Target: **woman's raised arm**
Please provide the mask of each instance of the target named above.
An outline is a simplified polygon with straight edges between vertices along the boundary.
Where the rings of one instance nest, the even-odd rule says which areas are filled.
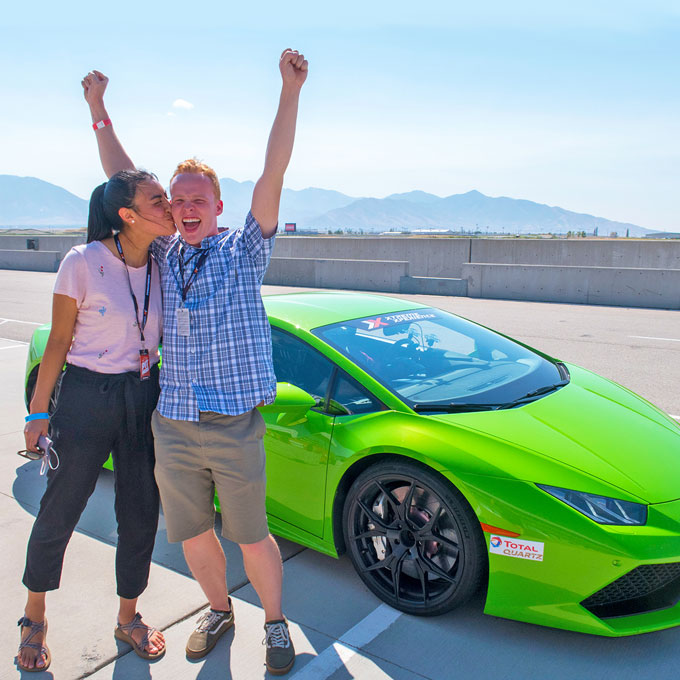
[[[125,151],[115,133],[104,104],[104,95],[109,79],[101,72],[93,70],[84,77],[81,83],[84,90],[84,97],[89,105],[98,146],[101,163],[107,178],[122,170],[135,170],[134,164]]]

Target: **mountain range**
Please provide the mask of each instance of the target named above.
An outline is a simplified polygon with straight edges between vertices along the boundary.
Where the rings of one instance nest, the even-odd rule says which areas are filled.
[[[33,177],[22,177],[11,175],[0,175],[0,226],[62,227],[83,226],[87,223],[87,202],[77,196],[58,186]]]
[[[296,222],[299,229],[342,230],[381,232],[390,230],[439,229],[520,234],[539,233],[565,233],[569,231],[584,231],[591,234],[596,228],[602,237],[616,231],[619,235],[642,236],[653,231],[633,224],[618,222],[521,199],[487,196],[477,191],[441,197],[421,191],[393,194],[384,198],[354,197],[332,190],[313,188],[294,190],[284,188],[281,201],[280,222]],[[25,227],[62,228],[86,225],[88,202],[58,186],[35,178],[0,174],[0,227]],[[254,183],[224,178],[220,180],[225,210],[219,219],[220,226],[240,227],[249,209]]]

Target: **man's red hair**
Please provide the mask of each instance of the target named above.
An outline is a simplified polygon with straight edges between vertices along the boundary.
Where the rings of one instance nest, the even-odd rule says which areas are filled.
[[[190,158],[178,164],[170,181],[170,185],[175,177],[180,174],[200,174],[209,178],[213,185],[213,189],[217,200],[221,200],[221,191],[219,181],[216,173],[212,168],[196,158]]]

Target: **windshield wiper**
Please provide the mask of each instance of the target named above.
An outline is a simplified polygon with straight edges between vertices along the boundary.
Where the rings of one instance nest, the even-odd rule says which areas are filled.
[[[537,397],[554,391],[568,384],[570,380],[565,380],[536,389],[512,401],[503,403],[455,403],[433,404],[416,404],[412,407],[415,412],[445,412],[450,413],[501,410],[511,408],[525,402],[533,401]]]
[[[416,404],[412,406],[413,410],[417,412],[446,412],[450,413],[465,412],[482,411],[495,410],[503,404],[490,404],[468,403],[450,403],[448,404]]]
[[[497,407],[500,409],[511,408],[527,401],[532,401],[535,397],[547,394],[556,390],[568,384],[570,380],[562,380],[562,381],[536,389],[528,393],[523,396],[499,406]]]

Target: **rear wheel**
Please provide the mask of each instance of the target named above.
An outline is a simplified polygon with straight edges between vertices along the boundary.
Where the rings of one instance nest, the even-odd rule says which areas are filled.
[[[30,409],[30,403],[34,394],[37,380],[39,365],[33,369],[26,382],[25,395],[25,400],[27,409]],[[49,414],[51,415],[55,412],[56,408],[57,397],[60,389],[63,372],[62,372],[57,379],[53,392],[50,398],[48,409]]]
[[[432,470],[411,461],[377,463],[367,469],[355,480],[346,499],[343,515],[344,536],[350,557],[357,572],[371,591],[388,604],[407,613],[427,616],[441,614],[465,603],[477,590],[487,570],[486,552],[479,522],[462,494]]]

